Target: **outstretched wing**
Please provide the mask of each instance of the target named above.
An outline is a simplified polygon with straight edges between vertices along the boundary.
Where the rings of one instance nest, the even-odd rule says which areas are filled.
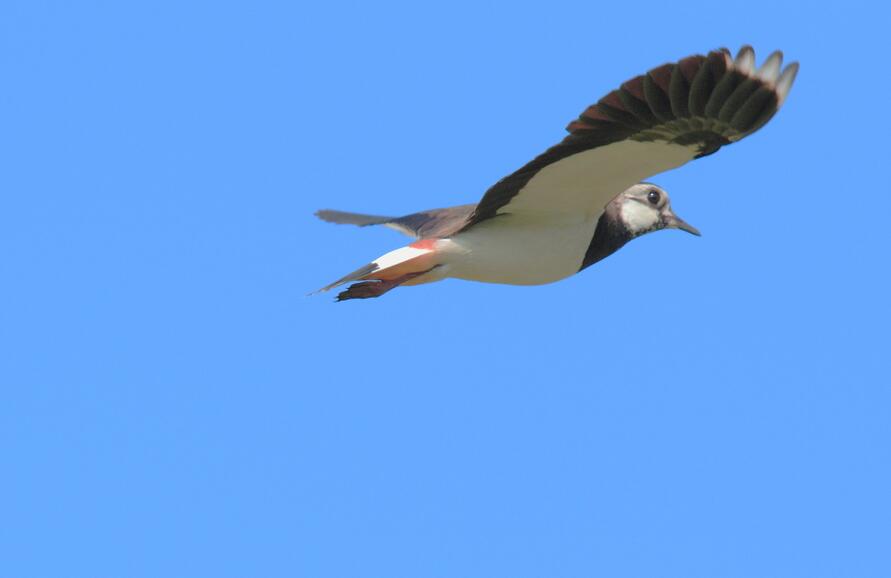
[[[359,226],[382,225],[412,237],[421,238],[435,238],[446,237],[463,228],[476,207],[475,203],[445,208],[428,210],[400,217],[392,217],[354,213],[326,209],[317,211],[316,216],[325,221],[340,224],[350,224]]]
[[[782,70],[782,52],[773,52],[757,71],[752,47],[744,46],[734,60],[726,49],[685,58],[676,63],[663,65],[626,82],[586,110],[566,128],[570,134],[564,140],[490,188],[476,208],[464,228],[501,214],[527,214],[582,213],[597,218],[610,200],[633,184],[711,153],[756,131],[776,113],[787,96],[798,70],[798,63],[793,63]]]

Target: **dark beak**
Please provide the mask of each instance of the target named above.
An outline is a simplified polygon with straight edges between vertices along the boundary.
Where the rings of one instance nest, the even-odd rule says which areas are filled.
[[[666,228],[676,228],[697,236],[702,236],[699,230],[678,217],[672,213],[666,218]]]

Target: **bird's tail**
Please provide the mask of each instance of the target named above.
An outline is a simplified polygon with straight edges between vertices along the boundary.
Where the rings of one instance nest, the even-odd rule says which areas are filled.
[[[358,281],[337,296],[338,301],[359,298],[368,298],[377,297],[399,285],[408,283],[440,266],[436,249],[437,240],[422,240],[390,252],[349,274],[322,288],[317,292],[325,292],[351,282]]]

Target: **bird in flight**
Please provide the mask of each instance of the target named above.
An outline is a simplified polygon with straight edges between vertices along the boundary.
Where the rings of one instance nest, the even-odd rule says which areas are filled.
[[[698,236],[700,232],[674,213],[666,190],[642,180],[712,153],[757,131],[779,110],[788,95],[798,70],[797,62],[782,68],[783,53],[775,51],[756,69],[753,48],[744,45],[734,59],[726,48],[663,65],[628,81],[592,105],[567,127],[568,137],[488,189],[479,203],[425,211],[400,217],[375,216],[330,210],[317,211],[317,216],[329,222],[362,226],[383,225],[415,238],[414,242],[388,253],[319,290],[325,291],[353,283],[337,295],[337,301],[378,297],[396,287],[423,284],[450,278],[519,285],[545,284],[571,276],[617,251],[632,239],[660,229],[679,229]]]

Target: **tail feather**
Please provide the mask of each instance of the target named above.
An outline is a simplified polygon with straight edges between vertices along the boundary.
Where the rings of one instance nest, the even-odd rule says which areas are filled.
[[[395,217],[380,216],[346,212],[342,211],[324,209],[316,212],[316,216],[325,221],[338,224],[349,224],[356,225],[361,227],[373,225],[385,224],[395,220]]]
[[[353,299],[365,299],[378,297],[398,286],[424,275],[435,269],[439,265],[435,265],[432,269],[407,273],[399,277],[388,279],[376,279],[354,283],[335,297],[337,302]]]
[[[351,288],[337,296],[339,301],[352,298],[361,298],[376,297],[401,284],[412,280],[430,271],[439,265],[433,243],[418,242],[392,251],[380,257],[374,261],[322,288],[317,292],[324,292],[354,281],[363,281],[367,283],[357,283],[355,291]]]
[[[341,278],[318,290],[314,293],[326,292],[332,289],[353,281],[357,281],[362,279],[378,270],[379,267],[376,263],[372,262]]]

